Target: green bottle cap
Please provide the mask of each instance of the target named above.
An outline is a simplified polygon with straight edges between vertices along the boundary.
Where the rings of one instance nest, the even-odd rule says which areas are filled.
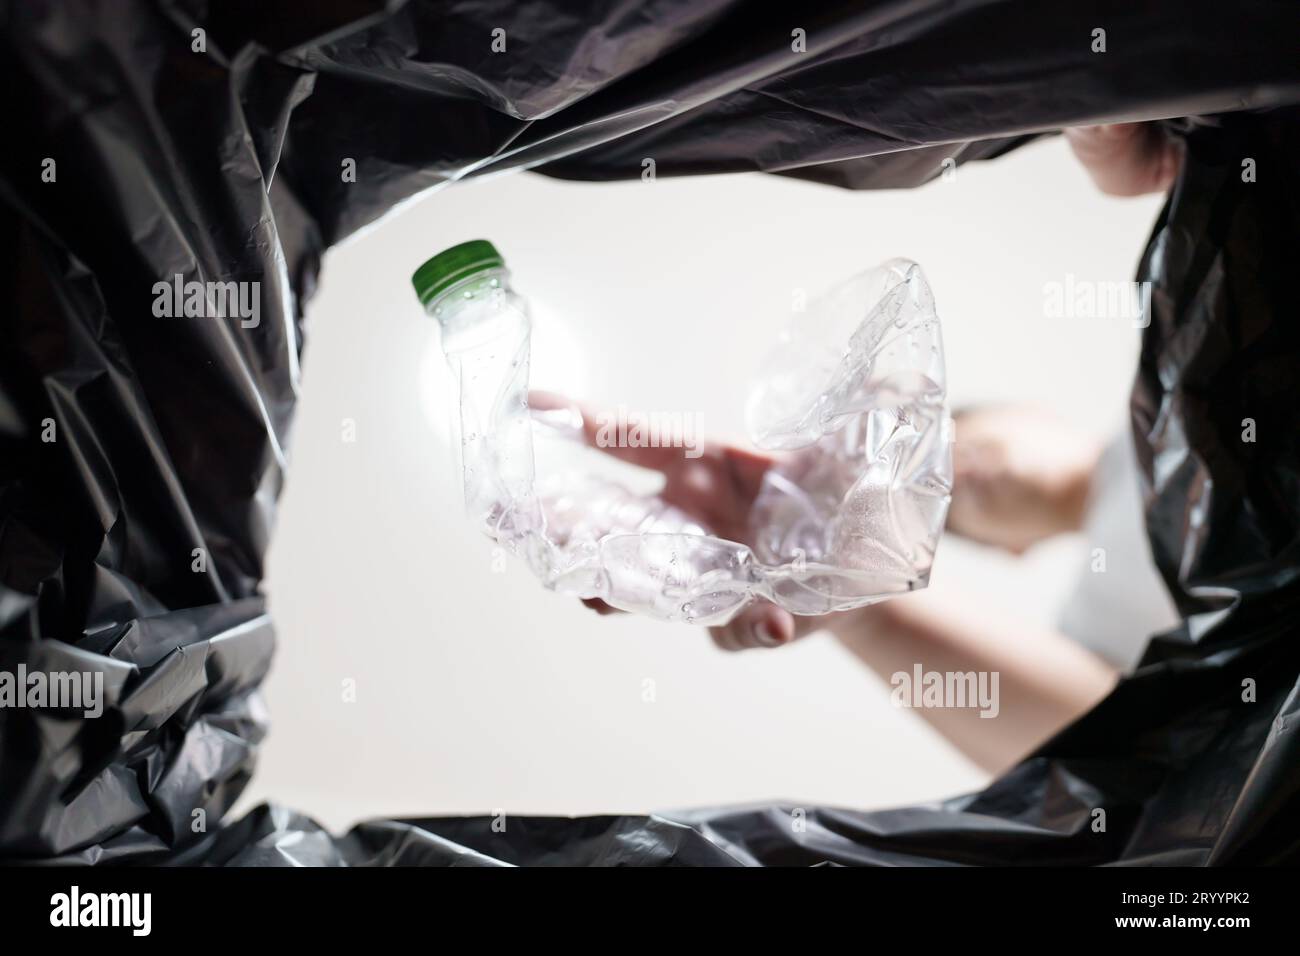
[[[446,249],[424,262],[412,275],[412,283],[422,305],[426,306],[442,292],[454,284],[481,272],[504,267],[504,259],[492,244],[485,240],[471,240]]]

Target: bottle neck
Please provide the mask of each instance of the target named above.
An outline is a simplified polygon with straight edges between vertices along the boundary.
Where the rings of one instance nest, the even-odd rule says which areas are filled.
[[[452,316],[468,307],[478,306],[513,295],[509,282],[509,270],[503,268],[486,270],[471,275],[442,291],[425,306],[426,313],[444,323]]]

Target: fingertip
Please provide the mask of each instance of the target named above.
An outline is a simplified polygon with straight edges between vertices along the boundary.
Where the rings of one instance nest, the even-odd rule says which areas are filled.
[[[751,641],[753,646],[766,647],[777,647],[782,643],[767,621],[761,620],[754,623],[751,628]]]
[[[598,598],[581,598],[580,601],[584,606],[594,611],[601,616],[618,613],[618,609],[610,605],[606,602]]]
[[[735,651],[739,649],[735,643],[733,634],[727,626],[709,628],[709,633],[716,647],[720,650],[728,652]]]
[[[795,623],[792,615],[773,604],[762,617],[760,626],[766,634],[768,641],[767,646],[779,646],[790,643],[795,637]]]

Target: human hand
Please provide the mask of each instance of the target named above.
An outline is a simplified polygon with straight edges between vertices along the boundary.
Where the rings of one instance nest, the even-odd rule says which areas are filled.
[[[1181,166],[1183,148],[1181,142],[1168,135],[1157,123],[1123,123],[1065,129],[1064,133],[1074,152],[1100,190],[1106,194],[1116,196],[1134,196],[1167,190],[1172,184]]]
[[[753,545],[748,521],[750,510],[774,458],[727,444],[706,443],[693,449],[699,457],[687,457],[679,447],[631,447],[612,445],[600,440],[600,421],[609,420],[583,405],[553,393],[534,391],[529,396],[530,407],[537,410],[571,409],[581,414],[582,436],[587,445],[633,465],[654,470],[661,474],[665,482],[658,496],[665,504],[684,512],[715,536],[748,545]],[[716,645],[726,650],[782,646],[815,629],[818,618],[798,617],[770,602],[760,600],[747,605],[730,623],[708,629]],[[582,603],[604,615],[619,610],[598,599],[585,599]]]
[[[954,478],[947,528],[972,540],[1020,553],[1041,539],[1080,528],[1100,450],[1097,442],[1058,419],[1034,407],[1011,405],[975,409],[955,415]]]

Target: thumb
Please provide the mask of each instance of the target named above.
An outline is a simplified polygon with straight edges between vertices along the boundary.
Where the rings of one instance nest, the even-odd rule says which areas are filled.
[[[763,601],[750,605],[726,625],[710,628],[710,635],[719,648],[734,651],[762,647],[778,647],[789,643],[795,639],[795,622],[792,614],[777,605]]]

